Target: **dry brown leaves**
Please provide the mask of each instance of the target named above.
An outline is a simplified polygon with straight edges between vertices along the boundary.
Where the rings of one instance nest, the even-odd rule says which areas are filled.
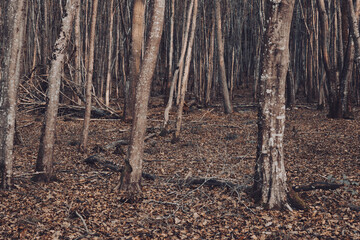
[[[235,109],[235,113],[229,116],[224,115],[221,108],[201,109],[185,114],[181,141],[171,145],[171,135],[163,137],[157,136],[147,139],[144,160],[144,171],[159,176],[155,181],[143,180],[143,200],[135,203],[122,203],[120,194],[113,190],[119,179],[118,173],[84,164],[83,159],[99,150],[95,146],[103,146],[120,139],[128,139],[130,126],[120,121],[92,121],[90,129],[90,146],[95,149],[88,155],[79,154],[75,143],[80,139],[82,121],[58,121],[57,144],[55,153],[56,167],[60,181],[47,184],[35,183],[30,180],[35,164],[41,122],[34,121],[36,116],[22,115],[19,125],[24,141],[23,145],[16,147],[14,190],[0,192],[0,235],[6,239],[194,239],[360,239],[360,213],[350,209],[349,204],[360,206],[360,162],[359,158],[360,134],[359,112],[355,112],[356,120],[333,120],[326,118],[325,112],[300,108],[288,112],[285,144],[286,148],[285,156],[289,182],[294,185],[308,184],[315,181],[343,181],[345,187],[332,191],[317,190],[300,194],[309,205],[311,210],[289,212],[267,211],[256,205],[245,193],[226,189],[201,186],[186,186],[175,184],[172,180],[190,177],[217,177],[241,184],[251,185],[256,147],[256,109],[239,105]],[[160,132],[163,107],[152,107],[149,119],[149,132]],[[103,159],[121,166],[125,155],[108,151],[98,153]]]

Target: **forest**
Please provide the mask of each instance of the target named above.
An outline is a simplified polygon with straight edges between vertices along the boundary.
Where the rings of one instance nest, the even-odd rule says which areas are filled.
[[[360,34],[359,30],[360,0],[59,0],[0,0],[0,239],[360,239]]]

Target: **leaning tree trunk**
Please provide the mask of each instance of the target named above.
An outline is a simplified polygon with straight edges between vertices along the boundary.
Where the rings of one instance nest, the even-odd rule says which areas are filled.
[[[184,108],[186,89],[187,91],[187,87],[189,75],[189,70],[192,57],[192,50],[194,42],[196,25],[198,6],[198,0],[195,0],[194,3],[192,17],[191,34],[189,39],[188,46],[186,51],[185,66],[183,70],[183,75],[181,74],[182,72],[180,72],[181,78],[179,78],[179,82],[181,82],[179,104],[177,111],[176,124],[176,129],[172,141],[175,142],[179,141],[182,122],[183,106]],[[181,67],[180,70],[181,71]]]
[[[290,0],[274,1],[268,0],[269,14],[267,14],[267,25],[264,42],[262,58],[262,67],[260,79],[259,105],[258,120],[258,143],[254,183],[254,191],[256,199],[270,209],[280,209],[288,205],[287,200],[287,194],[288,192],[286,174],[284,163],[283,141],[285,124],[285,84],[289,61],[289,37],[294,5],[295,0]]]
[[[78,8],[79,6],[79,0],[69,0],[66,6],[66,14],[62,21],[62,27],[59,38],[57,40],[54,47],[53,58],[50,69],[48,81],[49,81],[48,97],[44,124],[42,130],[38,155],[36,165],[36,171],[40,173],[35,176],[34,180],[48,182],[56,178],[53,168],[53,156],[55,137],[56,121],[58,110],[59,96],[61,81],[61,76],[63,72],[66,51],[71,35],[73,27],[72,24]]]
[[[17,92],[20,76],[20,67],[21,57],[26,21],[25,21],[27,13],[25,0],[12,0],[8,2],[7,15],[7,24],[8,34],[6,34],[8,38],[8,44],[5,49],[5,65],[0,74],[0,145],[0,170],[1,184],[0,188],[5,189],[11,189],[11,181],[13,170],[13,148],[15,129],[16,102],[17,96]]]
[[[87,62],[87,67],[86,72],[87,70],[86,85],[86,101],[84,121],[83,125],[82,138],[80,149],[81,151],[86,152],[87,150],[88,135],[90,122],[92,102],[92,98],[91,94],[92,90],[92,85],[93,87],[92,81],[94,69],[94,55],[95,41],[96,23],[98,4],[98,0],[94,0],[93,3],[93,8],[91,24],[90,42],[89,47],[89,52]]]
[[[128,159],[125,160],[125,167],[121,177],[120,188],[131,196],[141,191],[142,161],[144,146],[144,141],[146,129],[146,123],[148,106],[148,102],[150,94],[150,90],[152,79],[156,65],[162,33],[164,20],[165,4],[165,0],[155,0],[154,3],[149,38],[147,43],[144,57],[136,87],[135,108],[133,118],[133,124],[131,134],[131,143],[129,147],[129,154]]]

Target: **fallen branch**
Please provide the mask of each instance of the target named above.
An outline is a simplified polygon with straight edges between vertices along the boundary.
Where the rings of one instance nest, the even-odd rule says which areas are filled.
[[[315,182],[308,185],[294,186],[293,189],[295,192],[306,191],[310,191],[318,189],[327,190],[334,190],[343,186],[344,184],[331,183],[327,182]]]
[[[85,230],[87,234],[90,234],[90,232],[84,219],[76,210],[75,213],[81,220],[84,226]]]
[[[130,141],[126,139],[122,139],[115,141],[108,144],[104,147],[107,151],[108,150],[115,147],[119,145],[129,145],[130,143]],[[145,141],[157,135],[156,133],[152,133],[145,137],[144,141]]]

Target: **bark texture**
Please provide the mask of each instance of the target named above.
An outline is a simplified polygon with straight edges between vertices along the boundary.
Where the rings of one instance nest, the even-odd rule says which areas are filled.
[[[227,115],[228,114],[232,113],[232,108],[227,82],[226,73],[224,55],[224,45],[222,33],[222,26],[220,0],[216,0],[216,18],[217,32],[218,50],[219,58],[219,62],[221,73],[221,83],[223,95],[224,103],[224,111]]]
[[[294,4],[295,0],[290,0],[274,1],[268,0],[267,28],[265,34],[262,58],[262,67],[260,79],[259,105],[258,118],[258,146],[255,170],[254,189],[256,199],[270,209],[280,209],[287,205],[287,195],[288,191],[286,173],[284,164],[283,145],[283,141],[285,125],[285,84],[289,61],[289,38]]]
[[[126,94],[126,101],[124,113],[124,118],[126,119],[133,116],[134,110],[134,103],[136,86],[140,69],[141,63],[142,48],[144,41],[145,16],[145,0],[135,0],[133,5],[132,28],[131,51],[130,59],[129,63],[130,73],[128,81],[128,90]]]
[[[49,82],[49,86],[47,98],[47,104],[44,124],[42,130],[38,155],[36,166],[36,171],[40,173],[35,176],[35,180],[48,182],[54,179],[55,175],[53,167],[53,157],[55,137],[57,112],[58,114],[59,95],[61,82],[61,78],[63,70],[66,51],[71,35],[73,27],[73,21],[79,6],[79,0],[69,0],[66,6],[66,13],[67,13],[63,19],[60,35],[55,44],[48,80]]]
[[[11,189],[11,181],[13,170],[13,148],[15,129],[16,107],[17,92],[20,76],[20,72],[21,52],[23,44],[26,14],[26,0],[12,0],[7,3],[7,22],[6,22],[8,31],[6,35],[9,39],[8,44],[5,49],[5,57],[4,61],[5,65],[1,72],[0,85],[0,170],[1,184],[0,188],[5,189]]]
[[[141,182],[144,145],[144,141],[146,129],[146,125],[148,106],[148,102],[150,94],[150,89],[153,76],[157,60],[162,33],[164,20],[165,4],[165,0],[155,0],[154,3],[148,42],[147,42],[143,61],[136,87],[136,92],[135,105],[129,150],[129,155],[125,163],[125,167],[121,178],[120,189],[131,194],[141,192]]]
[[[96,21],[97,16],[98,4],[98,0],[94,0],[93,3],[93,7],[91,25],[91,29],[89,49],[88,60],[86,83],[85,92],[86,90],[86,101],[84,121],[83,125],[82,138],[80,149],[81,151],[86,152],[87,150],[88,135],[90,122],[92,102],[92,95],[91,97],[92,89],[92,81],[94,69],[94,63],[95,43]]]

